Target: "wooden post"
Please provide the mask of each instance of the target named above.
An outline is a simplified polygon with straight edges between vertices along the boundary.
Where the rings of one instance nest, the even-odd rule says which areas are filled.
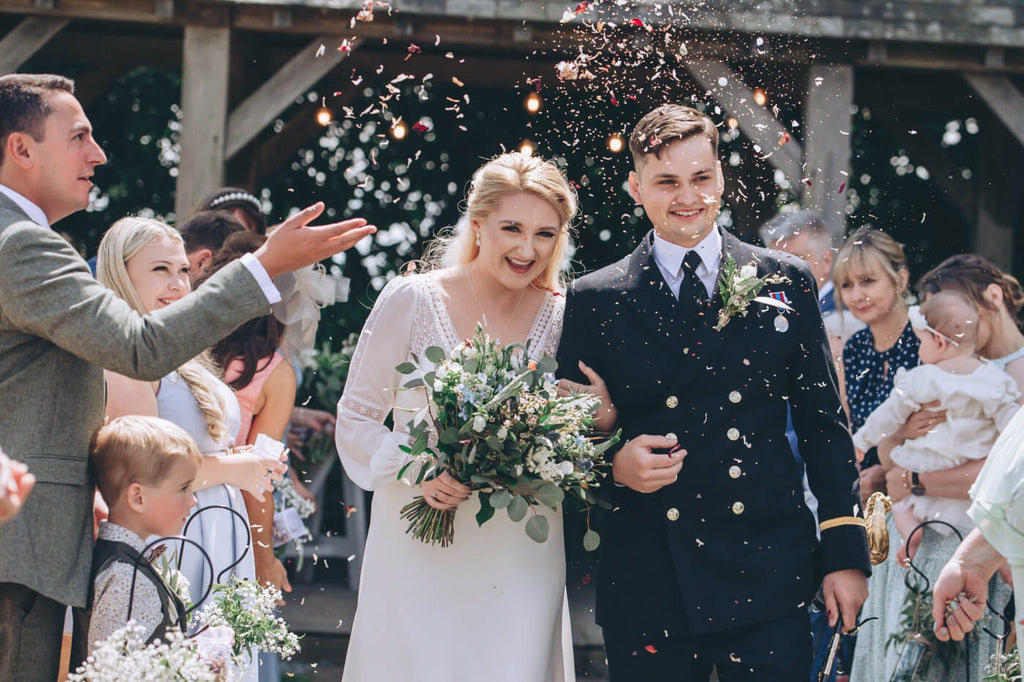
[[[181,154],[175,201],[175,213],[180,223],[204,195],[223,184],[230,52],[230,28],[226,26],[211,26],[190,24],[185,26],[183,50]]]
[[[977,188],[977,220],[972,249],[1008,272],[1013,272],[1013,242],[1014,230],[1021,218],[1021,194],[1019,190],[1019,180],[1024,169],[1020,149],[1017,145],[1007,143],[1006,135],[998,126],[994,117],[990,116],[983,120],[979,136],[979,159],[983,160],[976,165],[975,183]]]
[[[801,193],[801,166],[802,150],[797,140],[791,140],[780,146],[779,142],[787,132],[785,126],[777,120],[771,111],[755,102],[753,91],[745,85],[741,77],[721,62],[693,59],[686,62],[688,72],[719,104],[729,115],[735,118],[742,133],[759,147],[764,158],[774,168],[781,171],[789,182],[794,193]]]
[[[853,103],[853,67],[848,65],[811,64],[809,73],[804,130],[805,138],[804,172],[810,184],[805,188],[801,203],[804,208],[821,212],[826,220],[834,244],[841,244],[845,234],[845,188],[848,184],[851,149],[850,139],[852,120],[850,109]]]
[[[20,67],[53,37],[69,23],[69,19],[49,17],[28,17],[23,20],[13,29],[0,40],[0,74],[14,73]]]

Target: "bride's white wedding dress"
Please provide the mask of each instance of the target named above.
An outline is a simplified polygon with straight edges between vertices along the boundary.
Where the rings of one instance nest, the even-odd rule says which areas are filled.
[[[527,537],[522,523],[512,523],[501,510],[481,528],[474,519],[480,503],[476,494],[457,508],[454,545],[444,548],[426,544],[408,535],[399,510],[421,491],[398,480],[398,471],[409,458],[398,446],[409,443],[407,425],[426,403],[422,391],[394,391],[411,378],[394,370],[415,352],[422,360],[426,347],[441,346],[447,353],[460,343],[445,303],[446,295],[435,273],[394,278],[382,291],[365,325],[352,360],[346,387],[338,408],[337,446],[347,474],[360,487],[374,492],[355,618],[342,679],[351,682],[459,682],[477,680],[517,682],[567,682],[574,679],[571,637],[565,595],[565,565],[561,511],[537,509],[548,517],[551,535],[540,545]],[[560,334],[564,297],[548,292],[530,332],[531,356],[555,355]],[[395,427],[389,431],[382,422],[392,412]]]

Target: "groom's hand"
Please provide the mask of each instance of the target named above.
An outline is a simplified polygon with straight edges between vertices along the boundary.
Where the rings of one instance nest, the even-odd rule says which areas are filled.
[[[867,577],[860,569],[844,569],[832,572],[826,575],[823,581],[822,590],[826,608],[827,619],[830,627],[835,627],[840,618],[842,619],[842,631],[848,633],[856,627],[857,616],[868,595]]]
[[[324,203],[319,202],[304,209],[285,221],[269,234],[267,240],[254,254],[271,278],[317,263],[351,247],[360,240],[376,231],[376,227],[367,225],[365,220],[357,218],[331,224],[314,226],[308,224],[324,211]]]
[[[613,461],[613,477],[616,482],[641,493],[652,493],[676,481],[687,450],[679,449],[676,437],[670,437],[642,434],[627,442],[615,455]],[[669,452],[653,452],[656,450],[668,450]]]

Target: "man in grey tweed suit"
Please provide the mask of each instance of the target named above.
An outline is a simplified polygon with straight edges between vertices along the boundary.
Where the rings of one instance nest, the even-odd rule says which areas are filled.
[[[59,76],[10,75],[0,78],[0,446],[13,458],[25,462],[38,481],[19,516],[0,527],[0,680],[52,682],[57,678],[64,606],[86,607],[93,541],[93,482],[86,466],[90,437],[103,421],[105,395],[103,368],[143,380],[157,380],[252,318],[268,314],[277,294],[270,278],[341,252],[375,229],[359,219],[318,227],[308,225],[324,208],[319,203],[285,222],[252,257],[224,268],[198,292],[144,317],[93,279],[84,260],[48,226],[88,204],[93,170],[107,159],[91,136],[91,126],[73,92],[73,82]]]

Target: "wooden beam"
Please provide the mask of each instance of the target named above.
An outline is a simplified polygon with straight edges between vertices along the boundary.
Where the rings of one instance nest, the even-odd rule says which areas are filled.
[[[827,223],[834,244],[839,245],[845,236],[845,187],[848,183],[851,152],[850,138],[852,126],[851,106],[853,105],[854,69],[848,65],[812,64],[809,70],[804,128],[805,142],[805,154],[804,171],[809,183],[804,190],[801,203],[804,208],[821,212]]]
[[[325,36],[315,40],[300,51],[259,88],[245,99],[230,115],[225,150],[225,157],[230,159],[299,97],[307,91],[349,55],[351,50],[356,48],[358,41],[353,42],[349,52],[339,52],[336,48],[337,38]],[[321,55],[317,56],[321,46],[328,46]]]
[[[181,156],[175,201],[175,212],[180,221],[192,210],[204,194],[223,184],[225,131],[227,119],[227,95],[229,83],[230,45],[230,28],[198,25],[188,25],[185,29],[183,45]]]
[[[1019,190],[1019,180],[1024,169],[1024,161],[1017,146],[1006,143],[1005,138],[997,126],[982,124],[979,136],[979,158],[984,160],[977,164],[975,180],[978,189],[976,230],[973,241],[973,250],[991,260],[997,265],[1008,272],[1013,271],[1013,242],[1015,229],[1021,221],[1021,194]]]
[[[23,20],[0,41],[0,74],[12,73],[16,71],[55,35],[71,22],[67,19],[46,17],[28,17]]]
[[[975,91],[1005,125],[1021,144],[1024,144],[1024,96],[1007,76],[987,74],[965,73],[964,77]]]
[[[747,138],[760,147],[762,157],[776,169],[781,171],[791,186],[793,192],[799,194],[802,188],[802,148],[795,140],[791,140],[780,147],[779,141],[787,132],[785,127],[766,109],[755,102],[753,93],[743,82],[739,75],[731,71],[725,63],[695,59],[686,62],[687,69],[694,78],[722,107],[728,114],[737,120],[740,129]]]

